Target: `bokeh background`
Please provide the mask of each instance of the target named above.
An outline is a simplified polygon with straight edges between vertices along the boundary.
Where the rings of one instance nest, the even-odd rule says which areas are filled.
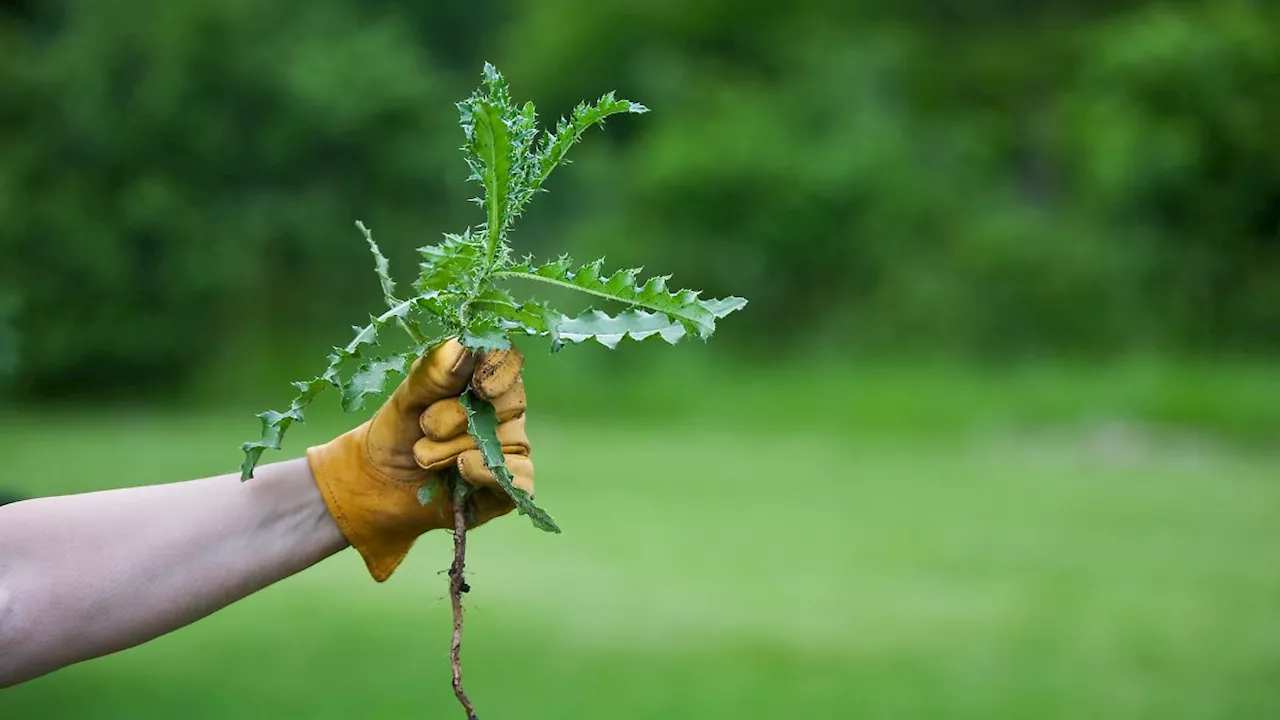
[[[707,346],[572,347],[553,358],[535,343],[525,348],[540,494],[567,532],[550,538],[511,518],[474,535],[466,664],[469,688],[484,717],[1275,718],[1280,712],[1280,5],[1261,0],[965,2],[682,0],[401,3],[376,0],[8,1],[0,7],[0,491],[32,497],[233,472],[259,410],[286,402],[288,380],[316,374],[324,353],[380,302],[370,260],[353,221],[370,224],[403,282],[415,269],[415,248],[475,221],[454,111],[489,59],[550,119],[611,88],[653,109],[592,134],[520,223],[516,246],[543,255],[564,251],[672,273],[680,284],[752,299]],[[2,718],[453,717],[459,714],[448,687],[447,537],[427,537],[391,583],[375,586],[351,551],[162,640],[0,693]],[[324,402],[282,458],[357,422]]]

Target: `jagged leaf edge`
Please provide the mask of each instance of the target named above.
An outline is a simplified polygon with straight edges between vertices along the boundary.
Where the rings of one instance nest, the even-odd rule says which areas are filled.
[[[553,351],[558,349],[566,343],[578,343],[593,340],[610,349],[615,349],[622,340],[629,339],[640,342],[656,335],[669,344],[675,345],[688,334],[685,326],[664,313],[650,312],[637,308],[632,308],[616,315],[611,315],[598,310],[589,310],[573,317],[561,315],[549,328],[553,344]]]
[[[528,493],[514,485],[514,478],[505,464],[501,443],[497,436],[498,419],[492,404],[476,396],[468,389],[459,397],[467,417],[468,432],[473,437],[485,463],[503,489],[514,500],[518,512],[529,517],[534,526],[547,532],[560,533],[561,529],[547,512],[536,504]]]
[[[668,290],[666,283],[670,276],[653,276],[642,282],[638,280],[639,268],[621,269],[606,277],[601,277],[602,259],[575,268],[567,255],[537,266],[528,259],[511,265],[493,274],[494,279],[521,279],[541,282],[582,292],[625,305],[665,314],[684,325],[691,333],[704,340],[714,334],[716,321],[745,306],[748,300],[738,297],[700,299],[700,292],[688,289]]]
[[[388,308],[394,307],[401,302],[395,295],[395,283],[390,274],[389,262],[374,239],[371,230],[362,221],[357,220],[355,224],[364,237],[374,258],[375,272],[383,292],[383,296]]]
[[[512,216],[518,216],[533,195],[537,193],[555,169],[566,162],[568,151],[581,140],[586,131],[595,126],[602,126],[608,117],[622,113],[642,114],[648,112],[648,108],[638,103],[616,97],[614,92],[610,91],[591,104],[580,102],[567,118],[561,117],[557,122],[554,130],[548,130],[543,136],[529,164],[527,185],[512,207]]]
[[[514,114],[505,80],[492,64],[485,62],[482,85],[466,100],[458,104],[460,119],[466,141],[464,148],[465,159],[472,172],[471,179],[479,181],[485,191],[482,203],[486,211],[485,240],[486,262],[491,267],[502,248],[502,235],[506,229],[511,195],[512,170],[514,165],[512,137],[508,125],[509,116]]]
[[[375,272],[383,293],[384,301],[389,309],[393,308],[403,302],[395,296],[395,283],[390,273],[389,261],[383,253],[373,237],[372,232],[362,221],[357,220],[355,224],[364,237],[374,258]],[[414,342],[420,344],[426,341],[421,325],[407,317],[397,318],[397,323]]]
[[[365,398],[372,396],[379,396],[383,394],[387,381],[396,376],[403,376],[410,362],[418,353],[406,352],[386,358],[370,358],[363,361],[345,382],[341,382],[341,406],[345,412],[356,412],[364,407]]]
[[[326,386],[343,387],[339,375],[342,365],[347,361],[361,357],[364,348],[375,344],[379,333],[391,322],[404,319],[416,308],[430,304],[434,296],[425,294],[402,302],[371,320],[370,325],[354,327],[355,337],[344,347],[335,347],[327,357],[328,365],[322,373],[311,379],[292,383],[293,387],[299,391],[284,412],[268,410],[257,415],[261,422],[260,438],[255,441],[247,441],[241,445],[244,456],[241,466],[241,481],[252,479],[254,470],[265,450],[269,449],[278,450],[287,431],[295,423],[305,423],[304,410]],[[426,343],[428,347],[439,343],[439,339]],[[422,349],[417,349],[404,355],[412,356]]]
[[[491,305],[492,309],[506,331],[551,338],[553,353],[567,343],[575,344],[593,340],[610,349],[615,349],[624,338],[639,341],[658,336],[669,344],[675,345],[688,334],[685,326],[664,313],[650,312],[634,307],[614,315],[591,308],[573,317],[557,312],[541,301],[530,300],[520,304],[511,303]]]

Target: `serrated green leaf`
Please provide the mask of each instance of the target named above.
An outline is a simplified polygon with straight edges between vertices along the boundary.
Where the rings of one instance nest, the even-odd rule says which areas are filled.
[[[616,98],[612,91],[599,98],[594,104],[579,103],[567,119],[561,117],[554,130],[546,133],[534,157],[528,161],[528,178],[518,198],[513,204],[514,214],[518,214],[533,195],[537,193],[556,167],[566,162],[567,153],[591,127],[603,125],[608,117],[622,113],[646,113],[649,109],[638,103]]]
[[[356,221],[356,225],[363,235],[375,260],[375,272],[383,292],[384,300],[389,309],[398,306],[402,301],[396,298],[394,293],[395,283],[390,274],[389,262],[374,239],[371,230],[361,221]],[[416,322],[401,317],[396,321],[413,342],[421,343],[424,339],[421,329]]]
[[[339,362],[347,358],[359,356],[362,348],[376,344],[379,332],[390,322],[405,319],[417,305],[427,302],[429,298],[420,296],[400,303],[378,316],[371,316],[369,325],[363,326],[352,326],[355,335],[345,348],[336,348],[331,356],[331,361],[336,357]]]
[[[306,422],[302,410],[296,401],[287,412],[266,411],[256,415],[261,421],[261,436],[259,440],[242,443],[242,447],[245,457],[241,467],[242,473],[242,480],[251,478],[253,470],[259,458],[266,449],[279,449],[285,432],[295,422]]]
[[[303,421],[303,410],[326,386],[343,387],[340,377],[342,366],[350,361],[362,358],[365,351],[376,344],[380,331],[392,322],[405,319],[417,308],[432,307],[436,299],[435,294],[428,293],[400,303],[372,319],[368,326],[353,328],[355,336],[345,347],[335,348],[327,357],[328,365],[320,375],[309,380],[291,383],[299,391],[286,412],[267,411],[258,415],[262,422],[260,439],[241,444],[245,456],[241,466],[241,480],[247,480],[253,478],[253,471],[266,449],[280,449],[283,437],[293,423]]]
[[[709,309],[716,318],[722,318],[729,314],[745,307],[748,302],[745,298],[731,296],[726,298],[714,299],[704,301],[704,305]]]
[[[343,409],[348,412],[353,412],[363,408],[366,396],[380,396],[384,391],[386,383],[391,377],[404,374],[411,357],[403,355],[385,359],[371,359],[362,363],[347,382],[341,384],[342,397],[341,402]]]
[[[476,304],[514,305],[515,301],[513,297],[508,291],[503,288],[495,286],[489,286],[479,290],[473,295],[472,302]]]
[[[461,234],[446,234],[442,243],[418,248],[423,258],[415,288],[419,293],[435,293],[439,295],[458,295],[475,284],[483,264],[484,237],[474,234],[470,227]]]
[[[521,332],[528,335],[541,336],[549,336],[553,327],[564,315],[553,310],[545,303],[535,300],[530,300],[520,304],[512,303],[492,306],[494,314],[498,319],[502,328],[508,332]]]
[[[686,328],[663,313],[653,313],[637,309],[631,309],[614,316],[593,309],[576,317],[563,317],[550,328],[554,346],[566,343],[580,343],[587,340],[594,340],[613,350],[625,337],[640,341],[656,335],[670,344],[675,344],[686,335]]]
[[[379,281],[388,309],[397,306],[401,301],[395,298],[394,292],[395,286],[394,280],[390,277],[389,262],[382,252],[373,237],[370,229],[361,221],[357,220],[356,225],[363,235],[375,260],[375,272]]]
[[[535,527],[545,531],[557,533],[561,532],[560,528],[546,511],[536,505],[528,493],[514,485],[514,478],[506,466],[501,444],[497,436],[498,419],[493,406],[486,401],[473,395],[469,388],[460,399],[467,416],[468,431],[474,439],[487,467],[493,474],[504,491],[511,497],[520,513],[529,516]]]
[[[502,248],[502,236],[506,229],[510,202],[513,161],[513,142],[508,122],[514,120],[515,115],[503,77],[491,64],[485,63],[482,86],[466,100],[459,104],[460,118],[466,140],[464,149],[473,179],[479,180],[485,191],[483,201],[487,219],[485,231],[485,258],[489,266],[493,264]]]
[[[464,346],[476,352],[483,352],[509,349],[511,345],[507,331],[500,327],[486,327],[464,331],[458,341]]]
[[[619,270],[609,277],[601,277],[601,261],[595,261],[573,270],[566,258],[562,257],[553,262],[535,266],[525,261],[495,273],[493,277],[531,280],[585,293],[633,307],[663,314],[680,323],[691,333],[704,340],[714,333],[716,320],[745,306],[747,300],[737,297],[702,300],[698,292],[690,290],[668,291],[666,283],[669,276],[655,276],[640,284],[637,279],[638,270],[630,269]]]
[[[486,102],[477,103],[474,113],[476,147],[483,164],[482,181],[486,189],[485,201],[487,213],[487,245],[491,257],[495,247],[506,225],[506,213],[508,204],[511,167],[511,139],[502,116],[502,108]]]

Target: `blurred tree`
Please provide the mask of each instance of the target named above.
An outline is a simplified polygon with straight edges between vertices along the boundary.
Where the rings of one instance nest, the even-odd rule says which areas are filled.
[[[352,299],[375,294],[372,288],[347,289],[351,261],[367,262],[352,223],[355,217],[414,241],[445,195],[441,165],[453,142],[452,92],[444,91],[401,19],[351,3],[306,4],[213,0],[173,3],[155,0],[114,8],[91,2],[43,3],[35,16],[6,24],[3,100],[6,147],[0,170],[0,247],[7,259],[4,281],[21,296],[24,387],[40,392],[64,387],[129,389],[171,381],[192,370],[241,323],[275,329],[364,306]]]
[[[13,317],[16,313],[16,302],[10,298],[0,295],[0,391],[6,390],[10,379],[17,367],[18,355],[17,333],[13,325]]]
[[[0,283],[21,301],[15,324],[23,339],[21,386],[40,393],[179,381],[228,340],[289,337],[348,324],[378,291],[349,269],[368,262],[351,222],[366,219],[399,263],[412,262],[412,248],[477,219],[466,204],[452,102],[466,93],[483,58],[497,61],[517,89],[550,110],[615,87],[656,110],[641,121],[613,123],[531,213],[516,244],[531,250],[569,245],[577,254],[606,253],[619,263],[671,265],[683,283],[752,297],[752,311],[724,329],[744,341],[781,336],[870,351],[985,354],[1110,353],[1140,348],[1179,352],[1275,350],[1280,342],[1280,148],[1271,129],[1280,113],[1280,8],[1244,0],[930,3],[619,0],[419,5],[374,1],[139,0],[122,9],[80,0],[26,0],[0,9]]]
[[[621,85],[657,109],[620,153],[601,153],[597,173],[572,192],[606,194],[586,204],[595,215],[561,213],[578,242],[617,253],[616,243],[631,249],[633,261],[675,255],[693,284],[739,288],[757,300],[751,314],[769,334],[844,323],[835,342],[884,349],[995,354],[1108,352],[1146,346],[1173,352],[1275,347],[1280,335],[1279,271],[1276,248],[1277,146],[1263,129],[1280,111],[1274,77],[1280,77],[1275,8],[1252,2],[1161,3],[910,3],[891,6],[806,2],[745,8],[739,3],[594,3],[588,14],[568,12],[569,0],[525,5],[506,48],[515,83],[550,94],[559,88]],[[609,163],[630,169],[620,186],[604,177]],[[811,314],[835,300],[847,308],[839,318]]]
[[[1280,47],[1280,8],[1271,3],[1217,2],[1184,7],[1156,4],[1110,19],[1091,32],[1090,49],[1062,103],[1060,132],[1064,151],[1059,159],[1069,177],[1081,211],[1102,217],[1112,226],[1115,242],[1147,236],[1147,271],[1135,280],[1151,300],[1151,318],[1165,327],[1167,338],[1206,348],[1274,343],[1280,339],[1280,147],[1275,130],[1280,113]]]

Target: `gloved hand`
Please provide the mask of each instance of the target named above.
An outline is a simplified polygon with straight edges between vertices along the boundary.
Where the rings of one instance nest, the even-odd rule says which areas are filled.
[[[514,502],[500,489],[466,430],[466,416],[458,397],[470,382],[474,393],[494,404],[499,420],[498,435],[516,486],[533,493],[533,468],[525,425],[525,394],[520,374],[524,360],[517,350],[490,352],[478,356],[451,339],[414,363],[404,380],[371,420],[323,445],[308,449],[307,458],[328,510],[351,545],[359,551],[375,581],[384,582],[400,564],[419,535],[433,529],[453,527],[453,502],[449,492],[437,491],[428,505],[420,505],[416,492],[425,481],[455,467],[467,481],[479,488],[471,496],[476,509],[474,526],[514,510]]]

